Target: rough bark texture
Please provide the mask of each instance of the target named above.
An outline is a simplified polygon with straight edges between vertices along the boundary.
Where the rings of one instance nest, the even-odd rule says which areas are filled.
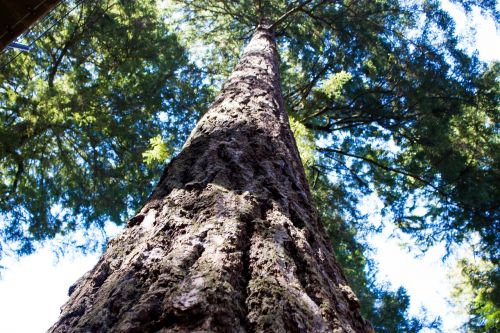
[[[138,215],[131,219],[126,230],[109,243],[108,249],[95,267],[70,288],[71,300],[63,307],[61,317],[49,332],[372,332],[370,325],[360,317],[358,302],[336,262],[314,208],[305,175],[283,105],[278,68],[278,57],[273,35],[267,28],[259,27],[238,65],[210,109],[199,122],[179,155],[170,163],[148,202]]]

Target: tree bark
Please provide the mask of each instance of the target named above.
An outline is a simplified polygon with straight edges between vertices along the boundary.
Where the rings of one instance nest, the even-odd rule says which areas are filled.
[[[150,198],[138,215],[131,219],[122,234],[112,240],[98,264],[70,288],[70,300],[63,306],[60,320],[48,331],[53,332],[373,332],[371,326],[360,316],[358,301],[335,260],[312,201],[305,175],[283,105],[278,66],[279,61],[273,33],[268,27],[260,25],[235,69],[209,110],[199,122],[179,154],[168,166]]]

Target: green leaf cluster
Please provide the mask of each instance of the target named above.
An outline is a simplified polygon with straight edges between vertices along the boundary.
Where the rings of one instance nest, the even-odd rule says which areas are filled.
[[[306,128],[303,124],[296,120],[292,116],[289,119],[290,126],[295,139],[301,160],[307,172],[309,170],[308,167],[314,165],[316,158],[316,145],[314,136],[312,132]]]
[[[142,154],[144,161],[150,168],[156,164],[163,165],[167,160],[167,159],[171,157],[173,153],[172,147],[167,144],[159,134],[149,140],[150,145],[150,149],[146,150]]]
[[[452,295],[455,303],[463,308],[468,315],[468,319],[463,327],[467,332],[482,333],[492,333],[500,330],[500,269],[491,262],[483,259],[471,257],[460,259],[456,268],[459,274],[454,277],[455,282],[453,294]]]

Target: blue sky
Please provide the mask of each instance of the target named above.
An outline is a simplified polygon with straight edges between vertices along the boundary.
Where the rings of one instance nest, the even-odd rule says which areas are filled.
[[[28,333],[45,332],[58,317],[60,308],[67,299],[68,288],[97,262],[98,254],[87,255],[68,253],[57,260],[49,244],[35,254],[18,260],[14,258],[4,258],[0,264],[6,268],[1,272],[0,287],[0,332],[19,333]],[[374,257],[379,267],[378,280],[389,282],[395,290],[400,285],[405,287],[411,297],[411,311],[415,314],[419,313],[422,307],[427,308],[430,316],[441,316],[443,320],[444,332],[457,332],[460,324],[465,318],[461,315],[457,314],[448,302],[450,288],[449,273],[453,258],[448,262],[442,263],[441,259],[444,253],[444,247],[439,245],[431,249],[423,256],[415,258],[416,252],[408,252],[408,245],[412,241],[404,236],[389,238],[395,231],[387,226],[382,233],[371,237],[370,242],[376,249]],[[453,5],[447,0],[443,0],[443,5],[451,14],[457,22],[457,33],[465,35],[474,27],[476,31],[474,38],[464,38],[463,47],[469,50],[478,49],[480,58],[486,61],[500,60],[500,36],[496,30],[493,20],[483,17],[478,10],[467,17],[459,7]],[[364,206],[366,212],[376,212],[381,204],[375,197],[367,197]],[[381,223],[380,214],[372,213],[369,218],[374,225]],[[106,230],[111,234],[116,234],[120,229],[109,225]]]

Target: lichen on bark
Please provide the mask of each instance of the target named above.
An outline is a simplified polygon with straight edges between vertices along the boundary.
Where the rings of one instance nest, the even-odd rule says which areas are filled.
[[[359,315],[359,304],[335,260],[314,207],[298,152],[283,104],[278,67],[279,61],[273,33],[267,26],[259,26],[234,71],[210,108],[194,129],[179,155],[171,161],[147,203],[137,215],[129,221],[127,229],[109,243],[107,250],[96,266],[71,287],[71,298],[62,310],[61,317],[49,332],[372,332],[371,326]]]

